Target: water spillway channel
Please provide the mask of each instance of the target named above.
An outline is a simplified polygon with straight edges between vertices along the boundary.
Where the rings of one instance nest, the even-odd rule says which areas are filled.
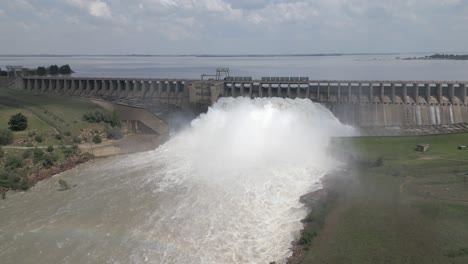
[[[2,263],[268,263],[272,261],[284,261],[290,254],[290,243],[302,227],[300,221],[307,213],[303,205],[299,203],[299,196],[320,187],[318,183],[321,177],[338,164],[326,153],[331,137],[352,134],[353,129],[340,123],[326,108],[309,100],[270,98],[222,98],[207,112],[193,121],[190,127],[172,137],[167,143],[152,151],[90,162],[38,184],[29,192],[10,195],[8,200],[0,201],[0,258]],[[67,191],[57,191],[59,177],[77,186]]]

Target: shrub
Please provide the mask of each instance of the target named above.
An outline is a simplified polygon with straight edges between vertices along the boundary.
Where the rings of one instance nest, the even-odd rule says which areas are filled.
[[[0,187],[2,187],[15,190],[26,190],[30,187],[30,183],[28,178],[26,177],[21,177],[21,175],[16,172],[10,170],[5,168],[3,169],[0,168]]]
[[[82,116],[82,120],[85,121],[92,123],[99,123],[103,122],[106,123],[110,123],[111,119],[111,115],[107,113],[102,112],[102,111],[97,110],[95,111],[86,113]]]
[[[8,156],[5,163],[5,168],[7,168],[12,170],[16,169],[21,168],[25,165],[24,164],[23,160],[16,156]]]
[[[99,111],[101,110],[97,110],[95,111],[86,113],[82,116],[82,120],[85,121],[92,123],[101,123],[101,122],[110,124],[112,127],[121,126],[120,119],[117,113],[114,110],[110,115],[110,113]]]
[[[34,158],[33,161],[35,163],[37,163],[43,159],[44,155],[44,151],[43,151],[40,149],[36,147],[33,151]]]
[[[4,158],[3,157],[5,153],[3,149],[1,147],[0,150],[0,158]]]
[[[32,138],[32,137],[36,135],[35,131],[32,131],[28,133],[28,137]]]
[[[73,150],[69,148],[66,148],[62,150],[63,154],[64,154],[65,158],[68,158],[72,156],[73,154]]]
[[[120,119],[116,111],[113,111],[112,114],[110,121],[110,125],[113,127],[119,127],[121,126]]]
[[[54,164],[54,158],[52,156],[48,155],[47,155],[45,156],[44,157],[44,158],[42,162],[42,166],[45,168],[51,168]]]
[[[119,139],[123,137],[123,135],[122,131],[120,127],[114,127],[110,128],[106,128],[105,131],[106,134],[108,139]]]
[[[14,136],[11,130],[7,129],[4,129],[0,130],[0,145],[8,145],[12,143],[13,143],[14,137]]]
[[[72,149],[74,153],[78,153],[79,152],[79,148],[78,145],[74,144],[75,145],[72,145],[71,149]]]
[[[48,146],[47,148],[47,152],[51,153],[52,152],[54,151],[54,147],[52,146]]]
[[[93,142],[96,144],[100,144],[102,141],[100,136],[99,135],[95,135],[93,138]]]
[[[79,149],[78,145],[72,145],[72,147],[70,148],[66,148],[62,150],[63,153],[66,158],[68,158],[74,155],[79,153]]]
[[[22,155],[23,159],[27,159],[31,157],[32,153],[32,150],[30,149],[26,150],[25,150]]]
[[[71,136],[71,133],[68,131],[63,134],[68,137]]]
[[[81,143],[81,139],[79,137],[75,136],[74,138],[73,136],[73,143],[77,143],[77,144]]]
[[[26,145],[26,147],[34,147],[34,144],[32,142],[28,142]]]
[[[60,134],[56,134],[55,137],[57,140],[62,140],[62,135]]]
[[[27,121],[27,117],[23,115],[20,113],[17,114],[12,116],[11,115],[9,122],[8,121],[9,128],[13,131],[22,131],[26,129],[28,125]]]
[[[39,143],[43,142],[43,137],[39,135],[38,135],[34,137],[35,141]]]

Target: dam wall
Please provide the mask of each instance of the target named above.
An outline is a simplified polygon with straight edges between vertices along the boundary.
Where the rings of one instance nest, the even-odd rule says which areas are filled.
[[[322,103],[343,122],[349,124],[361,127],[396,126],[405,127],[445,125],[463,123],[468,123],[468,111],[467,82],[414,81],[314,81],[295,79],[285,78],[266,79],[261,81],[226,81],[222,84],[214,83],[210,86],[210,97],[212,102],[218,98],[228,96],[232,97],[245,96],[253,98],[260,97],[307,98],[315,102]]]
[[[222,97],[273,97],[309,99],[324,105],[339,118],[342,122],[360,127],[417,127],[462,124],[468,123],[468,81],[384,81],[380,80],[370,81],[348,80],[310,80],[306,77],[264,77],[260,80],[253,80],[248,77],[229,77],[222,80],[155,79],[103,78],[38,77],[37,77],[18,78],[14,87],[36,93],[52,93],[65,95],[87,97],[137,106],[147,109],[151,108],[153,113],[159,116],[177,109],[204,111]]]
[[[183,99],[187,98],[186,93],[186,80],[164,79],[150,79],[106,78],[86,78],[40,77],[25,77],[19,80],[21,89],[41,93],[45,92],[59,94],[74,96],[91,97],[115,99],[149,99],[181,107],[183,106]]]

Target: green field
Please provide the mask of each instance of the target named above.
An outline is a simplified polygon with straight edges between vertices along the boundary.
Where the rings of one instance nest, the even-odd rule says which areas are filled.
[[[8,121],[11,116],[15,114],[20,113],[28,117],[28,127],[25,131],[15,132],[15,141],[14,146],[26,146],[27,142],[40,146],[57,145],[63,142],[63,140],[57,140],[55,135],[61,134],[66,142],[71,143],[73,137],[80,136],[84,129],[93,129],[103,130],[103,124],[91,124],[82,120],[82,114],[99,109],[102,110],[99,106],[88,100],[76,98],[59,96],[55,96],[51,94],[44,94],[38,95],[28,92],[14,90],[0,89],[0,129],[8,128]],[[44,142],[37,142],[33,139],[37,134],[44,138]]]
[[[325,217],[325,223],[306,252],[303,263],[468,263],[468,186],[464,174],[468,174],[468,150],[457,150],[457,145],[468,145],[468,134],[416,137],[358,138],[340,140],[345,149],[349,149],[360,160],[374,160],[381,156],[384,162],[383,166],[360,166],[350,170],[338,180],[338,184],[331,186],[330,190],[339,194]],[[414,150],[417,143],[430,143],[429,151],[420,154]]]
[[[81,154],[78,144],[87,142],[91,142],[108,136],[105,128],[109,125],[102,122],[98,123],[92,123],[82,120],[84,114],[97,111],[110,116],[111,114],[89,100],[62,96],[56,96],[52,94],[43,94],[39,95],[28,92],[14,90],[0,89],[0,129],[5,131],[9,127],[8,122],[11,116],[21,112],[28,120],[28,128],[23,131],[14,132],[14,142],[0,148],[0,194],[4,195],[7,190],[26,190],[40,180],[61,171],[72,163],[87,159],[86,155]]]

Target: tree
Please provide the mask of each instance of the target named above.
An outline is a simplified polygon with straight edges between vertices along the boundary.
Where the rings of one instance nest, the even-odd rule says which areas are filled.
[[[28,118],[20,113],[17,114],[12,116],[11,115],[10,119],[8,123],[10,130],[15,131],[22,131],[26,129],[28,125],[27,119]]]
[[[39,66],[41,67],[38,67],[36,71],[37,75],[43,76],[47,74],[47,71],[45,67]]]
[[[56,65],[51,65],[48,70],[50,75],[55,75],[59,74],[59,67]]]
[[[12,143],[13,143],[14,136],[11,130],[7,129],[3,129],[1,130],[0,131],[0,145],[8,145]]]
[[[60,67],[59,72],[61,74],[69,74],[73,73],[73,72],[68,64],[66,65],[64,65]]]

